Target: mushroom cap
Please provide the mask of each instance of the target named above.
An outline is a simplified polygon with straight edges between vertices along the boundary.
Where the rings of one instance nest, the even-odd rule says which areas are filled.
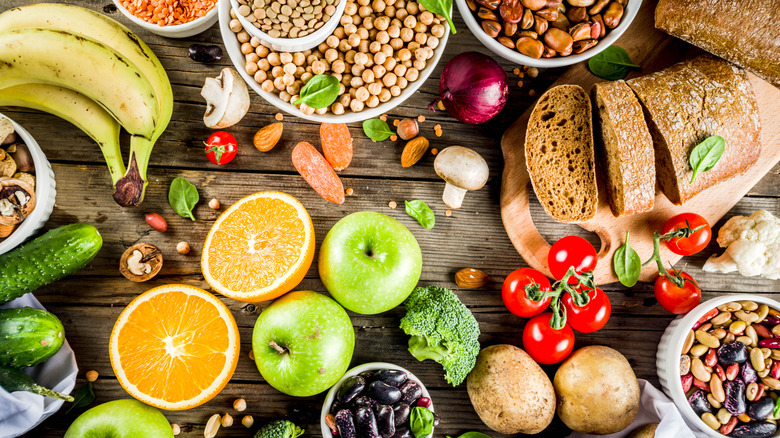
[[[488,166],[485,160],[476,152],[468,148],[460,146],[451,146],[442,150],[438,153],[434,162],[434,169],[438,176],[443,179],[448,183],[460,188],[467,190],[477,190],[483,187],[487,181],[489,174]]]
[[[250,103],[249,93],[245,83],[238,73],[233,68],[224,68],[216,78],[206,78],[201,94],[206,99],[207,107],[204,117],[204,124],[210,128],[219,129],[231,126],[239,122],[248,111]]]

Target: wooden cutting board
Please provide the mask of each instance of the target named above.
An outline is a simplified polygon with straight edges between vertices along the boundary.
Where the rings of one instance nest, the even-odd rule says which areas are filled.
[[[710,224],[715,224],[768,172],[780,161],[780,90],[754,75],[749,74],[757,100],[761,119],[762,133],[761,155],[756,164],[744,174],[702,192],[681,206],[672,205],[661,192],[657,192],[654,211],[616,219],[606,202],[603,181],[599,182],[599,206],[597,214],[592,220],[577,225],[598,235],[601,240],[601,247],[598,253],[599,259],[595,273],[597,285],[618,281],[613,272],[612,259],[614,251],[624,243],[626,232],[630,233],[631,245],[638,253],[643,261],[649,258],[653,251],[652,235],[654,230],[659,230],[668,218],[683,212],[695,212],[706,218]],[[501,210],[503,223],[514,246],[530,266],[552,277],[547,264],[547,255],[551,245],[539,233],[531,216],[529,196],[533,191],[524,156],[525,133],[532,106],[504,133],[501,144],[505,164],[501,190]],[[627,50],[632,60],[643,67],[640,72],[632,73],[630,77],[645,75],[669,66],[698,53],[688,45],[655,29],[653,17],[656,1],[645,1],[631,26],[615,44]],[[579,84],[589,93],[593,83],[604,82],[587,71],[586,62],[572,67],[552,85]],[[652,281],[657,273],[655,263],[642,269],[640,281]],[[661,255],[666,264],[677,262],[681,257],[661,246]],[[543,220],[554,221],[548,215]]]

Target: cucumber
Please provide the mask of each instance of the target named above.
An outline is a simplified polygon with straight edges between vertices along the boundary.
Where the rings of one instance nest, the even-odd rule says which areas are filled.
[[[0,256],[0,304],[6,303],[34,290],[72,274],[82,268],[94,258],[102,245],[102,239],[97,229],[91,225],[78,223],[60,227],[49,231],[41,236],[7,253]]]
[[[69,395],[63,394],[41,386],[35,383],[30,376],[19,370],[7,367],[0,366],[0,386],[8,392],[21,391],[29,392],[45,396],[64,400],[70,402],[74,401],[73,397]]]
[[[56,316],[46,311],[27,307],[0,310],[0,365],[15,368],[23,368],[36,365],[48,359],[58,352],[64,343],[65,338],[63,325]]]

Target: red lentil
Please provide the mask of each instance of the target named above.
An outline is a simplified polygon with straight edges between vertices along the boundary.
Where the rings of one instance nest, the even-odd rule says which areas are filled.
[[[217,0],[121,0],[121,5],[133,15],[145,21],[162,26],[174,25],[188,23],[204,16],[215,7]]]

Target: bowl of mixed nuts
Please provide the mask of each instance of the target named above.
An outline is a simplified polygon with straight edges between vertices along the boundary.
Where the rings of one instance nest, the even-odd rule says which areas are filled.
[[[619,38],[632,22],[641,6],[642,0],[455,0],[461,15],[473,34],[492,51],[507,60],[523,65],[548,68],[566,66],[586,60],[607,48]]]
[[[0,113],[0,254],[7,252],[34,235],[47,221],[54,207],[56,193],[54,175],[48,161],[35,140],[25,129]]]
[[[665,393],[670,396],[688,424],[713,437],[754,437],[758,438],[778,436],[777,421],[780,417],[780,316],[780,302],[757,295],[740,294],[722,296],[702,303],[687,314],[676,319],[666,329],[659,344],[656,363],[660,382]]]

